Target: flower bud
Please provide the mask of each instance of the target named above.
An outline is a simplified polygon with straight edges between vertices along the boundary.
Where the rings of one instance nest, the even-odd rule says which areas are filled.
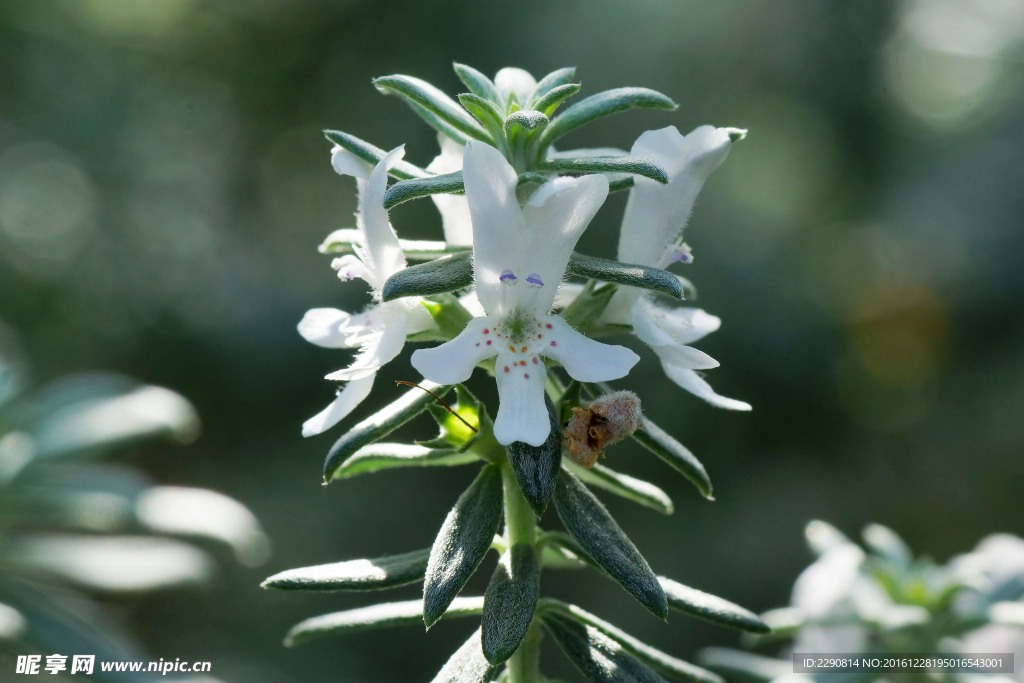
[[[584,408],[574,407],[563,436],[567,439],[566,449],[571,459],[578,464],[587,468],[593,467],[599,457],[604,458],[604,446],[620,440],[633,433],[643,425],[640,401],[637,395],[628,391],[620,391],[603,395]]]

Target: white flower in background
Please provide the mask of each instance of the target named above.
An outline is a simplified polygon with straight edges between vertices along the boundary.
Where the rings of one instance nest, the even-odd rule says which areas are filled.
[[[472,246],[472,223],[467,200],[464,195],[444,194],[434,194],[430,196],[441,214],[445,241],[450,246]],[[441,152],[425,169],[434,174],[446,174],[461,170],[463,165],[464,145],[439,132],[437,136]]]
[[[300,333],[307,341],[326,348],[359,348],[360,352],[349,367],[327,375],[326,379],[347,382],[334,401],[324,410],[303,424],[303,437],[319,434],[335,425],[369,395],[377,370],[398,355],[404,346],[407,335],[429,329],[434,323],[417,298],[406,298],[379,304],[383,286],[389,277],[406,266],[405,256],[383,206],[383,199],[387,186],[388,170],[404,156],[404,146],[391,151],[374,168],[340,147],[332,149],[332,164],[337,173],[356,176],[359,197],[357,223],[359,238],[354,244],[355,254],[336,258],[332,264],[342,280],[361,278],[370,285],[376,303],[360,314],[355,315],[333,308],[312,309],[306,313],[298,327]]]
[[[500,405],[494,424],[494,437],[503,445],[518,441],[540,447],[551,430],[544,399],[545,372],[544,356],[560,362],[571,377],[588,383],[623,378],[640,358],[624,347],[602,344],[579,333],[558,316],[548,315],[571,253],[580,236],[607,196],[609,182],[601,175],[553,179],[539,188],[522,208],[516,198],[517,173],[496,149],[475,140],[466,145],[464,172],[466,194],[473,224],[474,273],[477,295],[487,315],[473,319],[457,338],[434,348],[415,351],[411,363],[426,378],[445,385],[467,381],[478,362],[497,355],[495,370]]]
[[[648,178],[635,175],[621,229],[618,253],[619,261],[664,268],[675,262],[691,263],[693,258],[690,248],[679,240],[697,196],[706,179],[725,159],[731,146],[731,136],[742,132],[733,129],[702,126],[683,137],[674,126],[643,133],[632,146],[631,154],[652,159],[667,171],[670,181],[664,185]],[[696,371],[717,367],[719,363],[706,354],[688,345],[717,330],[721,319],[694,308],[664,306],[643,290],[630,287],[620,287],[603,315],[604,322],[632,325],[634,333],[655,351],[667,376],[684,389],[718,407],[734,410],[751,410],[750,404],[718,395]]]

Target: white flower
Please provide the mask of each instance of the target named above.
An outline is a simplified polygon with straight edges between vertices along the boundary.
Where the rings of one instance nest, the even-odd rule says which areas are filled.
[[[412,356],[412,365],[428,379],[447,385],[466,381],[479,361],[495,356],[499,407],[494,426],[495,438],[503,445],[518,441],[539,447],[549,435],[550,425],[544,399],[546,372],[543,356],[560,362],[571,377],[588,383],[623,378],[639,359],[629,348],[601,344],[579,333],[558,316],[548,315],[571,253],[577,241],[608,194],[608,181],[601,175],[553,179],[538,189],[522,209],[516,198],[517,173],[496,149],[475,140],[466,145],[464,172],[466,195],[472,217],[476,293],[487,315],[473,319],[458,337],[435,348],[417,350]]]
[[[346,416],[370,393],[377,370],[398,355],[404,346],[407,335],[427,329],[434,323],[415,297],[372,305],[361,314],[353,315],[337,309],[323,308],[309,310],[298,325],[299,332],[307,341],[326,348],[360,348],[360,352],[349,367],[327,375],[326,379],[347,382],[334,401],[324,410],[303,424],[303,436],[311,436],[329,429]],[[383,204],[389,169],[404,156],[404,146],[392,150],[371,170],[369,164],[336,146],[332,152],[332,165],[338,173],[356,176],[359,195],[357,219],[359,239],[354,245],[355,254],[336,259],[332,264],[342,280],[361,278],[371,286],[376,302],[380,301],[382,287],[389,277],[406,266],[404,253],[394,232]]]
[[[441,214],[445,240],[449,246],[470,246],[472,242],[472,223],[466,196],[450,194],[434,194],[430,196]],[[446,174],[461,170],[463,164],[464,146],[442,133],[438,133],[437,138],[442,151],[425,169],[434,174]]]
[[[693,257],[688,246],[678,240],[690,214],[696,197],[707,177],[727,156],[735,129],[702,126],[684,137],[673,125],[664,129],[644,132],[633,145],[631,154],[652,159],[668,171],[669,183],[664,185],[646,177],[635,176],[622,224],[618,252],[619,261],[664,268],[676,261],[692,262]],[[619,287],[603,316],[606,322],[632,325],[635,334],[655,351],[667,376],[681,387],[718,407],[735,410],[751,410],[750,404],[718,395],[696,371],[717,367],[719,363],[706,354],[687,346],[719,328],[721,319],[694,308],[664,306],[643,291],[633,287]]]

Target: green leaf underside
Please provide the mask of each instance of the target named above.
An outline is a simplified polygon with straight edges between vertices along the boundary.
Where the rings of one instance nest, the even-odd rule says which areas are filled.
[[[370,591],[398,587],[422,580],[426,571],[430,548],[373,559],[361,559],[293,569],[282,572],[268,578],[261,585],[265,588],[306,591]]]
[[[540,570],[534,547],[528,544],[517,544],[504,553],[493,573],[485,593],[485,603],[481,621],[483,653],[491,663],[498,664],[508,659],[518,648],[529,630],[538,603]]]
[[[395,75],[377,78],[373,81],[378,90],[386,94],[397,94],[409,103],[425,110],[449,126],[470,137],[489,142],[493,142],[485,130],[453,100],[437,88],[422,80],[404,75]]]
[[[742,677],[749,680],[766,682],[793,673],[792,662],[727,648],[710,647],[702,649],[698,654],[698,659],[703,665],[730,676]]]
[[[536,165],[535,170],[543,172],[555,172],[565,174],[580,175],[590,173],[626,173],[632,175],[640,175],[664,184],[669,180],[665,169],[650,159],[643,157],[628,156],[624,157],[593,157],[567,158],[561,157],[549,159]]]
[[[619,643],[593,626],[587,625],[553,610],[544,610],[540,615],[542,622],[559,647],[587,680],[593,683],[666,683],[663,678],[631,654]]]
[[[424,582],[424,622],[428,628],[438,620],[474,573],[490,548],[503,516],[503,490],[499,465],[489,465],[484,467],[471,485],[460,497],[446,518],[432,548]]]
[[[592,468],[588,469],[572,463],[567,463],[567,468],[583,482],[610,492],[627,499],[645,506],[667,515],[673,512],[673,503],[667,494],[655,485],[612,470],[599,464],[595,464]]]
[[[649,266],[631,264],[595,257],[573,252],[570,257],[566,272],[570,274],[590,279],[662,292],[678,299],[684,299],[683,286],[675,275],[667,271]]]
[[[428,109],[410,100],[406,100],[406,104],[425,122],[434,129],[462,145],[467,144],[471,137],[466,135],[462,132],[448,123],[444,120]]]
[[[407,467],[440,466],[457,466],[478,461],[478,457],[471,453],[448,448],[428,448],[417,445],[394,443],[378,443],[365,446],[351,456],[335,471],[333,478],[338,480],[388,469]]]
[[[409,339],[415,341],[417,336],[438,335],[437,340],[447,341],[456,337],[466,326],[473,316],[459,301],[453,294],[447,293],[423,298],[421,303],[431,316],[437,328],[437,333],[428,332],[409,335]]]
[[[711,481],[703,465],[691,452],[669,434],[645,417],[643,427],[632,434],[633,438],[651,452],[689,479],[707,499],[713,500],[713,491]]]
[[[501,670],[501,665],[494,665],[487,661],[481,647],[481,630],[477,629],[470,637],[452,656],[436,676],[431,683],[486,683],[493,680]]]
[[[400,298],[412,296],[427,296],[447,293],[466,288],[473,284],[472,253],[468,251],[440,258],[403,269],[388,278],[382,289],[382,300],[385,302]]]
[[[598,118],[637,107],[673,110],[678,106],[668,97],[656,91],[644,88],[627,87],[605,91],[588,97],[571,106],[553,119],[542,135],[540,142],[541,152],[562,136]]]
[[[753,612],[724,599],[684,585],[660,575],[658,579],[667,596],[669,607],[717,624],[755,633],[767,633],[772,629]]]
[[[506,447],[507,458],[522,493],[538,517],[542,516],[551,498],[557,481],[562,459],[562,430],[551,399],[545,395],[545,401],[549,416],[550,430],[547,440],[539,447],[534,447],[522,442],[513,442]]]
[[[357,425],[335,442],[327,456],[324,468],[324,480],[329,483],[336,472],[346,459],[365,446],[381,439],[425,410],[427,405],[435,400],[430,394],[418,388],[411,388],[403,396]],[[442,397],[452,388],[424,380],[421,385]]]
[[[476,94],[459,94],[459,100],[463,107],[482,125],[486,128],[496,141],[502,140],[504,135],[504,121],[501,113],[494,103]]]
[[[574,605],[570,605],[554,599],[544,599],[538,612],[542,619],[554,614],[576,621],[583,625],[592,627],[613,640],[642,662],[661,674],[696,683],[725,683],[718,675],[688,662],[678,659],[642,642],[613,625],[593,615]]]
[[[464,194],[464,184],[462,170],[449,173],[424,178],[417,178],[402,180],[391,185],[387,190],[384,197],[383,203],[384,209],[390,209],[397,205],[410,200],[435,194]]]
[[[525,110],[521,110],[511,114],[505,118],[503,126],[506,135],[509,135],[513,127],[519,127],[529,131],[534,131],[542,128],[548,125],[549,120],[544,114],[538,111]]]
[[[580,84],[567,83],[553,88],[549,91],[533,105],[535,109],[550,117],[557,108],[568,98],[577,93],[580,89]]]
[[[566,67],[552,72],[541,79],[538,83],[530,100],[535,102],[542,98],[553,89],[563,85],[570,84],[575,77],[576,67]]]
[[[384,603],[356,609],[327,614],[307,619],[293,627],[286,636],[285,645],[289,647],[304,643],[325,636],[383,628],[416,624],[422,623],[422,600],[411,600],[398,602]],[[455,599],[444,616],[450,618],[473,616],[483,612],[484,597],[463,597]]]
[[[499,99],[499,94],[495,85],[487,76],[470,66],[458,63],[454,63],[453,67],[458,77],[474,95],[496,103]]]
[[[594,495],[568,471],[563,470],[560,474],[553,498],[557,512],[566,529],[598,567],[615,580],[654,614],[662,618],[666,618],[668,608],[665,594],[649,566],[634,545]]]
[[[332,142],[340,146],[375,167],[383,159],[387,152],[371,144],[344,132],[332,130],[325,130],[324,134]],[[432,174],[410,163],[403,161],[399,161],[389,170],[389,175],[398,179],[423,178],[430,177]]]

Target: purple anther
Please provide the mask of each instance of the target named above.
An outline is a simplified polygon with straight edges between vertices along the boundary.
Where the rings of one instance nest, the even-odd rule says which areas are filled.
[[[526,278],[526,282],[531,285],[538,287],[542,287],[544,283],[541,279],[538,273],[532,273]]]
[[[517,278],[513,272],[509,269],[505,269],[499,276],[499,281],[503,282],[507,284],[514,284],[517,280]]]

